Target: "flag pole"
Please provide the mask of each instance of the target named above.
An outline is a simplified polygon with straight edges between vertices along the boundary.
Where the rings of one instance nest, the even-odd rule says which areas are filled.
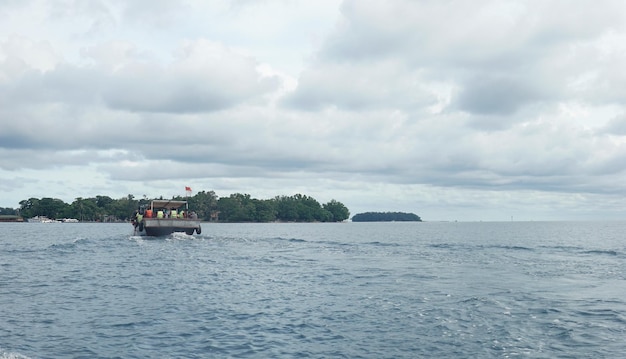
[[[188,204],[189,197],[189,193],[191,190],[192,189],[188,186],[185,186],[186,200],[185,207],[186,205],[185,212],[187,212],[188,212],[189,208],[189,202]],[[187,217],[189,215],[186,213]]]

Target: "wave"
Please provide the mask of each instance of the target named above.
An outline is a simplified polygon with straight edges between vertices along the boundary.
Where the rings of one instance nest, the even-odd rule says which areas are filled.
[[[29,357],[18,353],[10,352],[4,352],[1,348],[0,350],[0,359],[32,359]]]
[[[517,245],[503,245],[499,244],[491,245],[484,245],[480,244],[476,245],[468,244],[446,243],[438,243],[436,244],[430,244],[429,247],[432,248],[441,249],[464,250],[481,250],[496,249],[516,251],[534,251],[537,249],[529,247]]]
[[[401,244],[392,242],[384,242],[375,241],[371,242],[367,242],[363,244],[370,245],[384,247],[398,247],[402,246]]]
[[[88,243],[90,239],[84,238],[76,238],[70,242],[60,243],[54,243],[50,245],[49,245],[48,249],[57,250],[66,250],[73,249],[82,244]]]
[[[282,241],[284,241],[294,243],[303,243],[307,242],[306,240],[298,238],[294,238],[276,237],[272,237],[274,238],[269,238],[269,240]]]
[[[537,248],[539,248],[552,250],[567,251],[580,251],[584,249],[583,247],[577,246],[570,246],[560,245],[552,246],[542,245]]]
[[[198,239],[193,235],[189,235],[185,233],[181,232],[175,232],[170,235],[171,236],[166,237],[166,240],[183,240],[181,241],[188,240],[193,240]]]
[[[574,246],[539,246],[535,248],[517,245],[502,245],[498,244],[492,245],[476,245],[466,244],[446,243],[430,244],[429,248],[457,250],[476,250],[497,249],[515,251],[527,251],[550,250],[590,255],[597,255],[620,256],[625,254],[621,251],[610,249],[586,249],[582,247]]]
[[[575,312],[576,315],[584,318],[591,319],[589,318],[599,319],[608,323],[617,323],[623,326],[626,322],[626,319],[622,313],[616,310],[611,309],[595,308],[591,308],[593,309],[579,310]]]
[[[576,253],[574,254],[591,255],[619,256],[626,255],[624,252],[618,250],[610,249],[591,249],[583,247],[577,246],[541,246],[538,248],[542,249],[554,251]]]
[[[621,253],[618,252],[613,250],[586,250],[588,251],[583,251],[582,254],[598,255],[602,255],[617,256],[621,254]]]
[[[530,251],[534,251],[535,249],[533,248],[521,246],[510,246],[502,245],[499,245],[495,246],[487,246],[490,248],[496,248],[509,250]]]

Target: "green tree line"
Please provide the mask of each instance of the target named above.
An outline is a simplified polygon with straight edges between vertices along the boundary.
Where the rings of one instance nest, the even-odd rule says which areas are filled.
[[[17,211],[18,212],[16,209],[7,207],[6,208],[2,207],[0,207],[0,215],[17,215]]]
[[[201,191],[190,197],[173,197],[174,200],[189,200],[189,209],[196,212],[199,218],[205,221],[236,222],[268,222],[279,221],[302,222],[340,222],[349,218],[350,212],[342,203],[334,200],[322,205],[312,197],[300,194],[289,196],[277,196],[271,199],[256,199],[247,194],[236,193],[229,196],[219,198],[214,191]],[[52,219],[75,218],[81,221],[128,221],[136,209],[148,206],[151,200],[146,198],[138,199],[130,194],[124,198],[116,199],[106,196],[99,196],[88,198],[77,197],[70,205],[59,199],[49,198],[32,198],[18,202],[21,207],[15,211],[25,218],[30,218],[36,216],[45,216]]]
[[[393,221],[421,221],[421,218],[415,214],[411,213],[397,212],[367,212],[354,215],[352,219],[353,222],[370,222]]]
[[[51,219],[71,218],[75,218],[81,221],[125,221],[129,220],[133,213],[142,203],[148,203],[148,200],[136,200],[134,196],[129,194],[128,196],[120,199],[112,199],[111,197],[98,195],[97,197],[87,198],[78,197],[70,205],[59,199],[46,197],[42,198],[32,198],[20,201],[18,211],[21,216],[25,218],[30,218],[36,216],[45,216]]]

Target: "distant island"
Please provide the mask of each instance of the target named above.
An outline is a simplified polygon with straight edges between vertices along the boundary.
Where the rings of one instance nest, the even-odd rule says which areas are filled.
[[[403,221],[416,221],[421,222],[421,218],[417,215],[413,213],[395,212],[366,212],[357,214],[352,217],[352,222],[380,222]]]

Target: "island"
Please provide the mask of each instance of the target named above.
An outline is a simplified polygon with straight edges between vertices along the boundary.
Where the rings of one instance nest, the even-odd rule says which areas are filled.
[[[417,215],[413,213],[397,212],[366,212],[357,214],[352,217],[352,222],[384,222],[401,221],[405,222],[410,221],[414,221],[421,222],[421,218]]]
[[[195,212],[199,220],[211,222],[342,222],[350,218],[350,212],[344,204],[334,199],[322,204],[312,197],[303,194],[287,195],[280,195],[267,199],[254,198],[249,194],[235,193],[225,197],[220,197],[213,191],[207,191],[203,190],[192,196],[172,196],[171,201],[187,201],[189,205],[189,210]],[[8,215],[28,219],[36,217],[45,217],[51,220],[56,220],[64,218],[73,218],[81,222],[123,222],[132,220],[135,212],[141,209],[148,208],[153,200],[164,200],[164,197],[150,199],[145,196],[139,199],[130,193],[128,196],[117,199],[102,195],[88,198],[78,197],[71,203],[67,203],[60,199],[48,197],[40,198],[30,198],[19,202],[20,207],[15,209],[9,208],[0,208],[0,215]],[[14,217],[2,217],[1,219]]]

